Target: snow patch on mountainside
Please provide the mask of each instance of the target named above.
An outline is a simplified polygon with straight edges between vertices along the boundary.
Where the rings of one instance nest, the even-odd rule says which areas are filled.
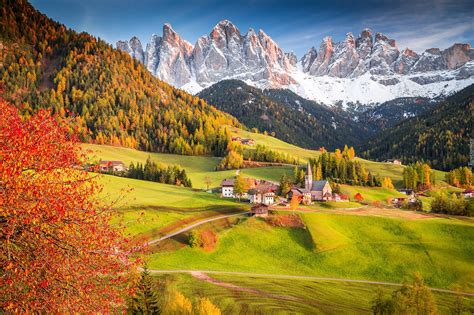
[[[433,98],[442,95],[448,95],[474,83],[474,76],[463,80],[457,80],[449,77],[449,74],[442,71],[438,74],[446,78],[446,81],[436,82],[422,85],[411,80],[411,76],[396,75],[381,79],[396,79],[399,83],[392,85],[384,85],[376,81],[374,77],[368,73],[356,78],[340,78],[325,76],[317,77],[295,70],[291,75],[298,83],[289,86],[289,89],[301,96],[311,100],[328,105],[334,105],[340,103],[344,106],[348,103],[359,103],[367,105],[385,102],[400,97],[424,97]]]

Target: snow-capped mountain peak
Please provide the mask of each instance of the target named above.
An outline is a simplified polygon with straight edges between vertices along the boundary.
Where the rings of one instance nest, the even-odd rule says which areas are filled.
[[[285,53],[274,40],[261,29],[257,33],[253,28],[249,28],[246,34],[242,34],[235,24],[228,20],[222,20],[214,26],[208,35],[201,36],[196,42],[194,46],[182,38],[168,23],[163,26],[162,36],[152,35],[145,52],[138,38],[133,37],[128,41],[117,41],[117,48],[126,52],[144,64],[157,77],[171,84],[194,93],[208,86],[225,79],[240,79],[251,85],[263,88],[289,88],[303,96],[330,105],[339,103],[356,102],[367,104],[387,101],[397,97],[414,96],[433,97],[443,94],[448,94],[474,83],[474,51],[469,44],[456,44],[444,50],[436,48],[428,49],[420,54],[408,48],[399,51],[395,40],[382,33],[375,33],[369,28],[363,29],[357,37],[349,31],[343,40],[335,42],[331,36],[324,37],[318,48],[312,47],[299,61],[294,53]]]

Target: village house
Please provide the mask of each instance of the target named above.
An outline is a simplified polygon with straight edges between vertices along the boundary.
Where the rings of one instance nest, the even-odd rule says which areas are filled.
[[[259,203],[267,205],[271,205],[275,203],[275,196],[277,191],[279,187],[277,184],[267,181],[262,180],[253,188],[249,189],[248,193],[249,203],[259,204]]]
[[[402,162],[400,160],[396,159],[389,159],[382,161],[385,163],[389,163],[397,165],[402,165]]]
[[[243,145],[254,145],[255,143],[255,141],[254,140],[249,138],[234,137],[233,136],[232,141],[241,143]]]
[[[225,198],[234,198],[238,197],[246,199],[249,197],[247,192],[240,195],[241,196],[236,196],[234,193],[235,178],[230,178],[232,179],[226,179],[222,180],[221,185],[221,196]],[[244,178],[247,182],[247,186],[250,188],[255,188],[258,183],[257,179],[251,178]]]
[[[263,204],[260,204],[252,206],[249,212],[249,216],[262,217],[267,217],[269,212],[269,205]]]
[[[304,189],[296,187],[293,187],[288,194],[288,199],[291,200],[295,194],[303,204],[310,204],[312,200],[311,197],[311,193],[308,191]]]
[[[126,170],[125,164],[121,161],[114,161],[102,160],[104,161],[100,161],[99,167],[100,171],[105,172],[111,171],[116,172],[122,172]]]
[[[474,198],[474,190],[472,189],[465,189],[467,190],[463,191],[463,194],[464,198]]]
[[[234,198],[234,189],[235,179],[223,179],[221,183],[221,196],[225,198]]]
[[[340,202],[347,202],[349,201],[349,197],[347,195],[341,194],[333,193],[333,198],[332,196],[333,201]]]

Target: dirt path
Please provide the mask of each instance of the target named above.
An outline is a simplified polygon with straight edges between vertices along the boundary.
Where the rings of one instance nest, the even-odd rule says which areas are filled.
[[[336,214],[334,215],[342,214],[380,217],[399,218],[411,220],[432,219],[438,218],[455,219],[464,221],[468,223],[474,223],[472,218],[448,215],[431,213],[417,212],[392,208],[379,208],[365,205],[360,207],[354,208],[315,209],[299,208],[294,212],[305,213],[319,213]],[[285,211],[292,212],[287,208],[279,207],[275,207],[272,209],[279,211]]]
[[[218,220],[219,220],[232,217],[246,215],[247,213],[248,212],[243,212],[241,213],[233,214],[216,217],[214,217],[200,221],[180,229],[174,232],[157,239],[152,240],[147,243],[148,246],[152,245],[167,239],[175,236],[192,229],[203,224]]]
[[[188,273],[192,275],[203,275],[207,277],[208,274],[225,275],[230,275],[250,277],[268,278],[277,279],[302,280],[313,281],[343,282],[350,283],[357,283],[375,285],[379,285],[399,287],[403,285],[399,283],[384,282],[380,281],[361,280],[342,278],[323,277],[307,276],[284,275],[278,274],[264,274],[258,273],[238,272],[222,271],[200,270],[156,270],[150,269],[149,271],[152,273],[160,273],[164,274],[175,273]],[[445,293],[456,294],[460,294],[466,296],[474,296],[474,293],[470,292],[459,292],[451,290],[446,289],[434,288],[429,288],[433,291]],[[214,281],[219,283],[219,281],[215,280]],[[233,286],[235,285],[229,284],[227,284]]]
[[[302,299],[296,297],[290,296],[279,295],[273,294],[259,290],[255,289],[242,287],[229,283],[220,281],[213,278],[204,273],[199,271],[191,272],[192,276],[200,280],[219,286],[236,291],[250,293],[261,296],[271,298],[282,300],[298,301]]]

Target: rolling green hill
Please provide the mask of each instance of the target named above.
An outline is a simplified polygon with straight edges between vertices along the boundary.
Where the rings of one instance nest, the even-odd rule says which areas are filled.
[[[466,222],[453,219],[430,219],[414,220],[321,213],[309,213],[302,216],[308,229],[275,228],[258,219],[249,219],[220,234],[220,238],[217,248],[211,253],[187,247],[173,252],[157,252],[149,256],[149,264],[152,269],[179,269],[216,270],[295,275],[304,275],[399,282],[406,276],[419,271],[430,285],[435,287],[448,288],[459,285],[471,293],[474,289],[474,273],[472,269],[474,238],[473,240],[474,226],[472,221]]]

